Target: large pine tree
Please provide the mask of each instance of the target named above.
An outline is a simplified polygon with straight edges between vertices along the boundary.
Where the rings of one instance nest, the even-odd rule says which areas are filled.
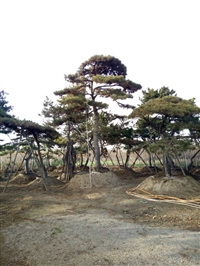
[[[112,56],[95,55],[88,60],[81,64],[76,73],[74,74],[65,75],[65,79],[68,83],[70,85],[63,90],[55,92],[56,95],[60,95],[67,104],[70,101],[74,103],[74,105],[80,106],[80,104],[86,109],[88,110],[88,113],[92,112],[93,116],[93,142],[95,157],[95,167],[97,171],[100,171],[100,158],[99,135],[99,110],[105,110],[108,106],[108,104],[102,101],[102,98],[107,98],[111,99],[116,102],[121,106],[126,107],[121,100],[133,97],[133,93],[141,89],[141,85],[135,83],[130,80],[126,80],[127,71],[126,66],[118,59]]]

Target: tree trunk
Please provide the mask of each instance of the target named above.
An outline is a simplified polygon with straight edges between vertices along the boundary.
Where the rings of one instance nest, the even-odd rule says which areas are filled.
[[[119,168],[121,168],[120,160],[118,155],[119,151],[119,148],[116,148],[116,157],[118,164]]]
[[[94,148],[95,164],[95,168],[97,172],[100,172],[101,165],[100,162],[100,150],[98,140],[99,140],[98,136],[99,126],[99,116],[97,111],[95,107],[94,109],[94,123],[93,136]]]
[[[177,155],[175,153],[176,160],[177,158],[178,163],[183,175],[186,176],[185,172],[182,166],[181,167],[181,163]]]
[[[146,151],[148,155],[149,167],[153,168],[152,167],[152,158],[151,154],[147,149]]]
[[[66,152],[65,157],[65,167],[66,181],[70,181],[73,178],[74,174],[75,167],[76,161],[76,154],[75,149],[74,149],[72,140],[69,140],[67,144]]]
[[[80,168],[81,171],[85,170],[86,166],[87,167],[89,160],[89,156],[91,155],[88,155],[86,161],[84,165],[83,164],[82,162],[81,169]]]
[[[163,165],[163,163],[158,155],[155,153],[156,156],[161,166]]]
[[[24,158],[25,162],[25,174],[29,174],[30,173],[29,166],[29,162],[31,158],[32,154],[32,152],[31,150],[28,156],[29,157]]]
[[[169,162],[171,166],[172,171],[173,170],[176,170],[177,168],[173,160],[169,154],[168,156]]]
[[[15,175],[16,177],[18,173],[20,169],[21,169],[27,153],[26,151],[25,155],[24,155],[20,165],[18,167],[15,173]]]
[[[171,165],[170,161],[169,156],[168,154],[164,154],[163,158],[163,162],[166,176],[170,178],[171,178],[172,174],[171,173]]]
[[[43,161],[40,149],[40,143],[39,143],[37,135],[33,133],[33,136],[37,145],[38,160],[40,168],[41,168],[42,174],[44,178],[47,178],[47,172],[45,167]]]
[[[199,151],[198,149],[190,159],[190,164],[189,162],[188,169],[190,169],[193,165],[193,161],[196,156],[197,156],[200,151],[200,148]]]
[[[11,170],[7,180],[6,184],[4,188],[3,193],[6,191],[8,184],[9,181],[13,172],[17,157],[19,150],[20,145],[18,144],[16,153],[15,154],[15,155],[12,167],[11,166]],[[21,136],[20,139],[21,141]]]
[[[51,166],[50,161],[49,150],[46,155],[46,167],[48,170]]]
[[[141,156],[141,153],[140,155],[136,149],[135,152],[137,155],[143,162],[150,172],[152,172],[151,168],[149,167]]]
[[[113,162],[111,154],[113,152],[113,148],[108,154],[108,159],[109,157],[111,161],[113,166],[115,166],[114,162]]]
[[[9,162],[5,170],[4,169],[4,174],[6,177],[9,172],[9,168],[11,167],[12,155],[12,151],[10,151],[9,154]]]
[[[128,149],[126,153],[126,157],[125,164],[124,163],[125,168],[128,168],[129,158],[130,160],[130,149]]]
[[[144,149],[142,149],[142,152],[140,149],[139,154],[134,151],[132,151],[136,153],[136,157],[132,164],[130,168],[134,168],[136,162],[141,156],[144,151]]]
[[[80,157],[80,169],[83,165],[83,154],[81,152]]]

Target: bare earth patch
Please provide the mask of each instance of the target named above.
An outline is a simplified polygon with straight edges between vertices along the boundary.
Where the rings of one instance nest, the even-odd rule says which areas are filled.
[[[124,171],[112,172],[85,174],[77,174],[67,185],[54,177],[48,177],[47,184],[49,190],[45,191],[41,177],[31,180],[21,175],[11,180],[5,193],[0,193],[1,199],[1,232],[0,236],[1,250],[1,266],[28,265],[32,266],[59,265],[81,265],[164,265],[200,265],[200,208],[161,201],[156,201],[135,197],[125,193],[132,188],[139,187],[151,193],[180,197],[185,199],[198,198],[200,194],[199,181],[186,177],[178,177],[168,182],[163,178],[141,177],[138,173]],[[6,181],[0,182],[2,192]]]

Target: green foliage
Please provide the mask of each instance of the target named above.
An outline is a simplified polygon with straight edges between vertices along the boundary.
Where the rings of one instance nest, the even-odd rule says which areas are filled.
[[[94,75],[96,76],[92,76],[92,79],[94,82],[102,84],[105,83],[110,85],[114,83],[118,84],[124,80],[124,76],[122,75],[116,76],[112,75],[114,76],[110,76]]]
[[[174,154],[176,155],[194,147],[193,146],[193,141],[198,139],[200,135],[198,133],[200,128],[199,123],[200,108],[195,105],[194,99],[186,100],[173,95],[176,91],[170,91],[168,88],[164,87],[159,90],[148,89],[148,93],[143,91],[144,98],[140,101],[143,103],[130,114],[129,118],[137,118],[136,127],[137,127],[136,132],[146,143],[146,148],[151,152],[162,152],[165,156],[167,163],[169,155]],[[186,130],[190,131],[190,135],[184,136],[182,132]]]
[[[135,83],[129,80],[126,80],[126,75],[127,73],[125,65],[122,64],[120,60],[116,58],[111,56],[95,55],[88,60],[81,64],[78,70],[75,74],[65,75],[65,80],[72,84],[69,91],[66,89],[55,93],[58,95],[62,95],[72,93],[74,87],[79,93],[83,93],[85,97],[89,98],[89,104],[95,108],[102,111],[106,106],[96,102],[96,97],[99,96],[107,98],[109,97],[115,101],[121,99],[133,98],[131,94],[141,89],[141,85]]]
[[[167,87],[162,87],[162,88],[158,90],[157,88],[157,90],[148,88],[148,90],[146,91],[142,90],[143,96],[143,98],[140,98],[141,103],[143,104],[149,101],[150,100],[158,98],[161,98],[167,96],[176,96],[176,92],[173,90],[169,90],[169,88]]]
[[[167,151],[171,154],[177,154],[181,155],[182,153],[183,152],[193,149],[191,140],[185,139],[178,139],[175,137],[173,137],[169,139],[158,139],[154,142],[149,142],[148,148],[150,152],[155,153],[160,153],[162,154],[167,148]]]
[[[3,116],[1,115],[5,116],[5,114],[8,115],[8,114],[12,109],[12,107],[8,105],[8,101],[6,99],[7,92],[6,94],[4,91],[0,91],[0,116]]]
[[[41,137],[48,138],[53,138],[59,135],[58,134],[54,129],[53,129],[47,126],[43,126],[29,120],[20,120],[13,117],[11,118],[5,117],[7,118],[1,118],[0,116],[0,124],[5,126],[6,128],[11,129],[17,133],[19,133],[23,135],[23,136],[36,135],[40,135]]]
[[[93,143],[96,164],[98,170],[100,167],[100,163],[99,136],[103,136],[103,132],[100,133],[99,122],[99,112],[107,110],[108,104],[98,99],[103,98],[109,98],[117,102],[121,106],[126,107],[123,104],[117,101],[134,97],[131,95],[142,87],[140,85],[126,79],[127,71],[126,66],[118,59],[112,56],[94,55],[86,61],[82,63],[75,74],[71,74],[65,75],[65,80],[67,81],[69,86],[61,90],[55,92],[54,94],[60,97],[57,105],[54,105],[48,98],[44,104],[43,115],[47,118],[49,123],[54,126],[64,125],[66,129],[67,138],[76,137],[76,140],[80,145],[82,136],[78,137],[77,133],[82,124],[85,124],[86,120],[92,127],[90,131],[93,135],[90,134],[90,143]]]
[[[137,140],[132,127],[129,124],[129,120],[124,116],[118,116],[106,113],[107,112],[101,112],[99,115],[99,139],[105,143],[105,145],[113,145],[120,144],[127,145],[131,147],[138,144],[139,141]]]
[[[76,74],[77,75],[80,77],[86,76],[85,77],[97,75],[108,76],[119,76],[121,75],[125,77],[127,74],[127,70],[126,66],[122,64],[120,60],[112,56],[96,55],[94,55],[88,60],[81,64]]]
[[[6,99],[6,95],[8,94],[3,91],[1,91],[0,94],[0,133],[2,134],[6,134],[11,133],[12,130],[5,127],[5,126],[2,122],[2,120],[6,118],[10,118],[12,117],[9,113],[12,109],[12,107],[8,105],[8,101]]]
[[[136,118],[138,117],[144,119],[144,120],[149,122],[150,125],[153,125],[153,122],[155,128],[160,126],[164,127],[167,123],[171,123],[173,128],[174,124],[173,126],[172,122],[180,123],[181,121],[183,126],[184,121],[187,121],[188,118],[197,114],[200,113],[200,108],[195,105],[193,101],[189,100],[184,100],[178,97],[174,96],[165,96],[165,97],[153,99],[146,102],[145,104],[141,105],[132,112],[129,117],[132,118]],[[158,124],[158,126],[156,126],[156,121]],[[180,129],[184,129],[183,127]]]
[[[51,163],[51,165],[56,167],[62,165],[63,161],[58,159],[54,159]]]

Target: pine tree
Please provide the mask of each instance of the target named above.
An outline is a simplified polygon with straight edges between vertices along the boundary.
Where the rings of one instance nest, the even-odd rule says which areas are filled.
[[[100,158],[99,135],[99,111],[104,110],[108,107],[108,104],[102,101],[102,98],[108,98],[118,103],[119,106],[124,107],[130,107],[120,101],[128,98],[132,98],[134,92],[141,89],[141,85],[135,83],[131,81],[126,79],[127,71],[126,66],[118,59],[112,56],[95,55],[88,60],[81,64],[76,73],[74,74],[65,75],[65,80],[68,82],[69,86],[63,90],[55,92],[56,95],[62,96],[64,101],[68,104],[73,102],[78,107],[82,106],[88,113],[92,112],[93,116],[93,141],[95,160],[95,167],[97,171],[100,171]]]
[[[163,160],[166,176],[171,177],[171,166],[170,153],[172,152],[175,154],[182,146],[188,147],[189,143],[185,140],[180,141],[182,131],[190,128],[190,123],[194,117],[200,114],[200,108],[195,105],[194,99],[185,100],[176,96],[168,95],[168,96],[152,98],[148,100],[144,100],[142,104],[131,113],[129,117],[132,118],[139,118],[137,125],[140,131],[143,138],[147,137],[150,141],[151,146],[158,149],[161,149],[164,155]],[[145,128],[144,132],[141,130]]]

